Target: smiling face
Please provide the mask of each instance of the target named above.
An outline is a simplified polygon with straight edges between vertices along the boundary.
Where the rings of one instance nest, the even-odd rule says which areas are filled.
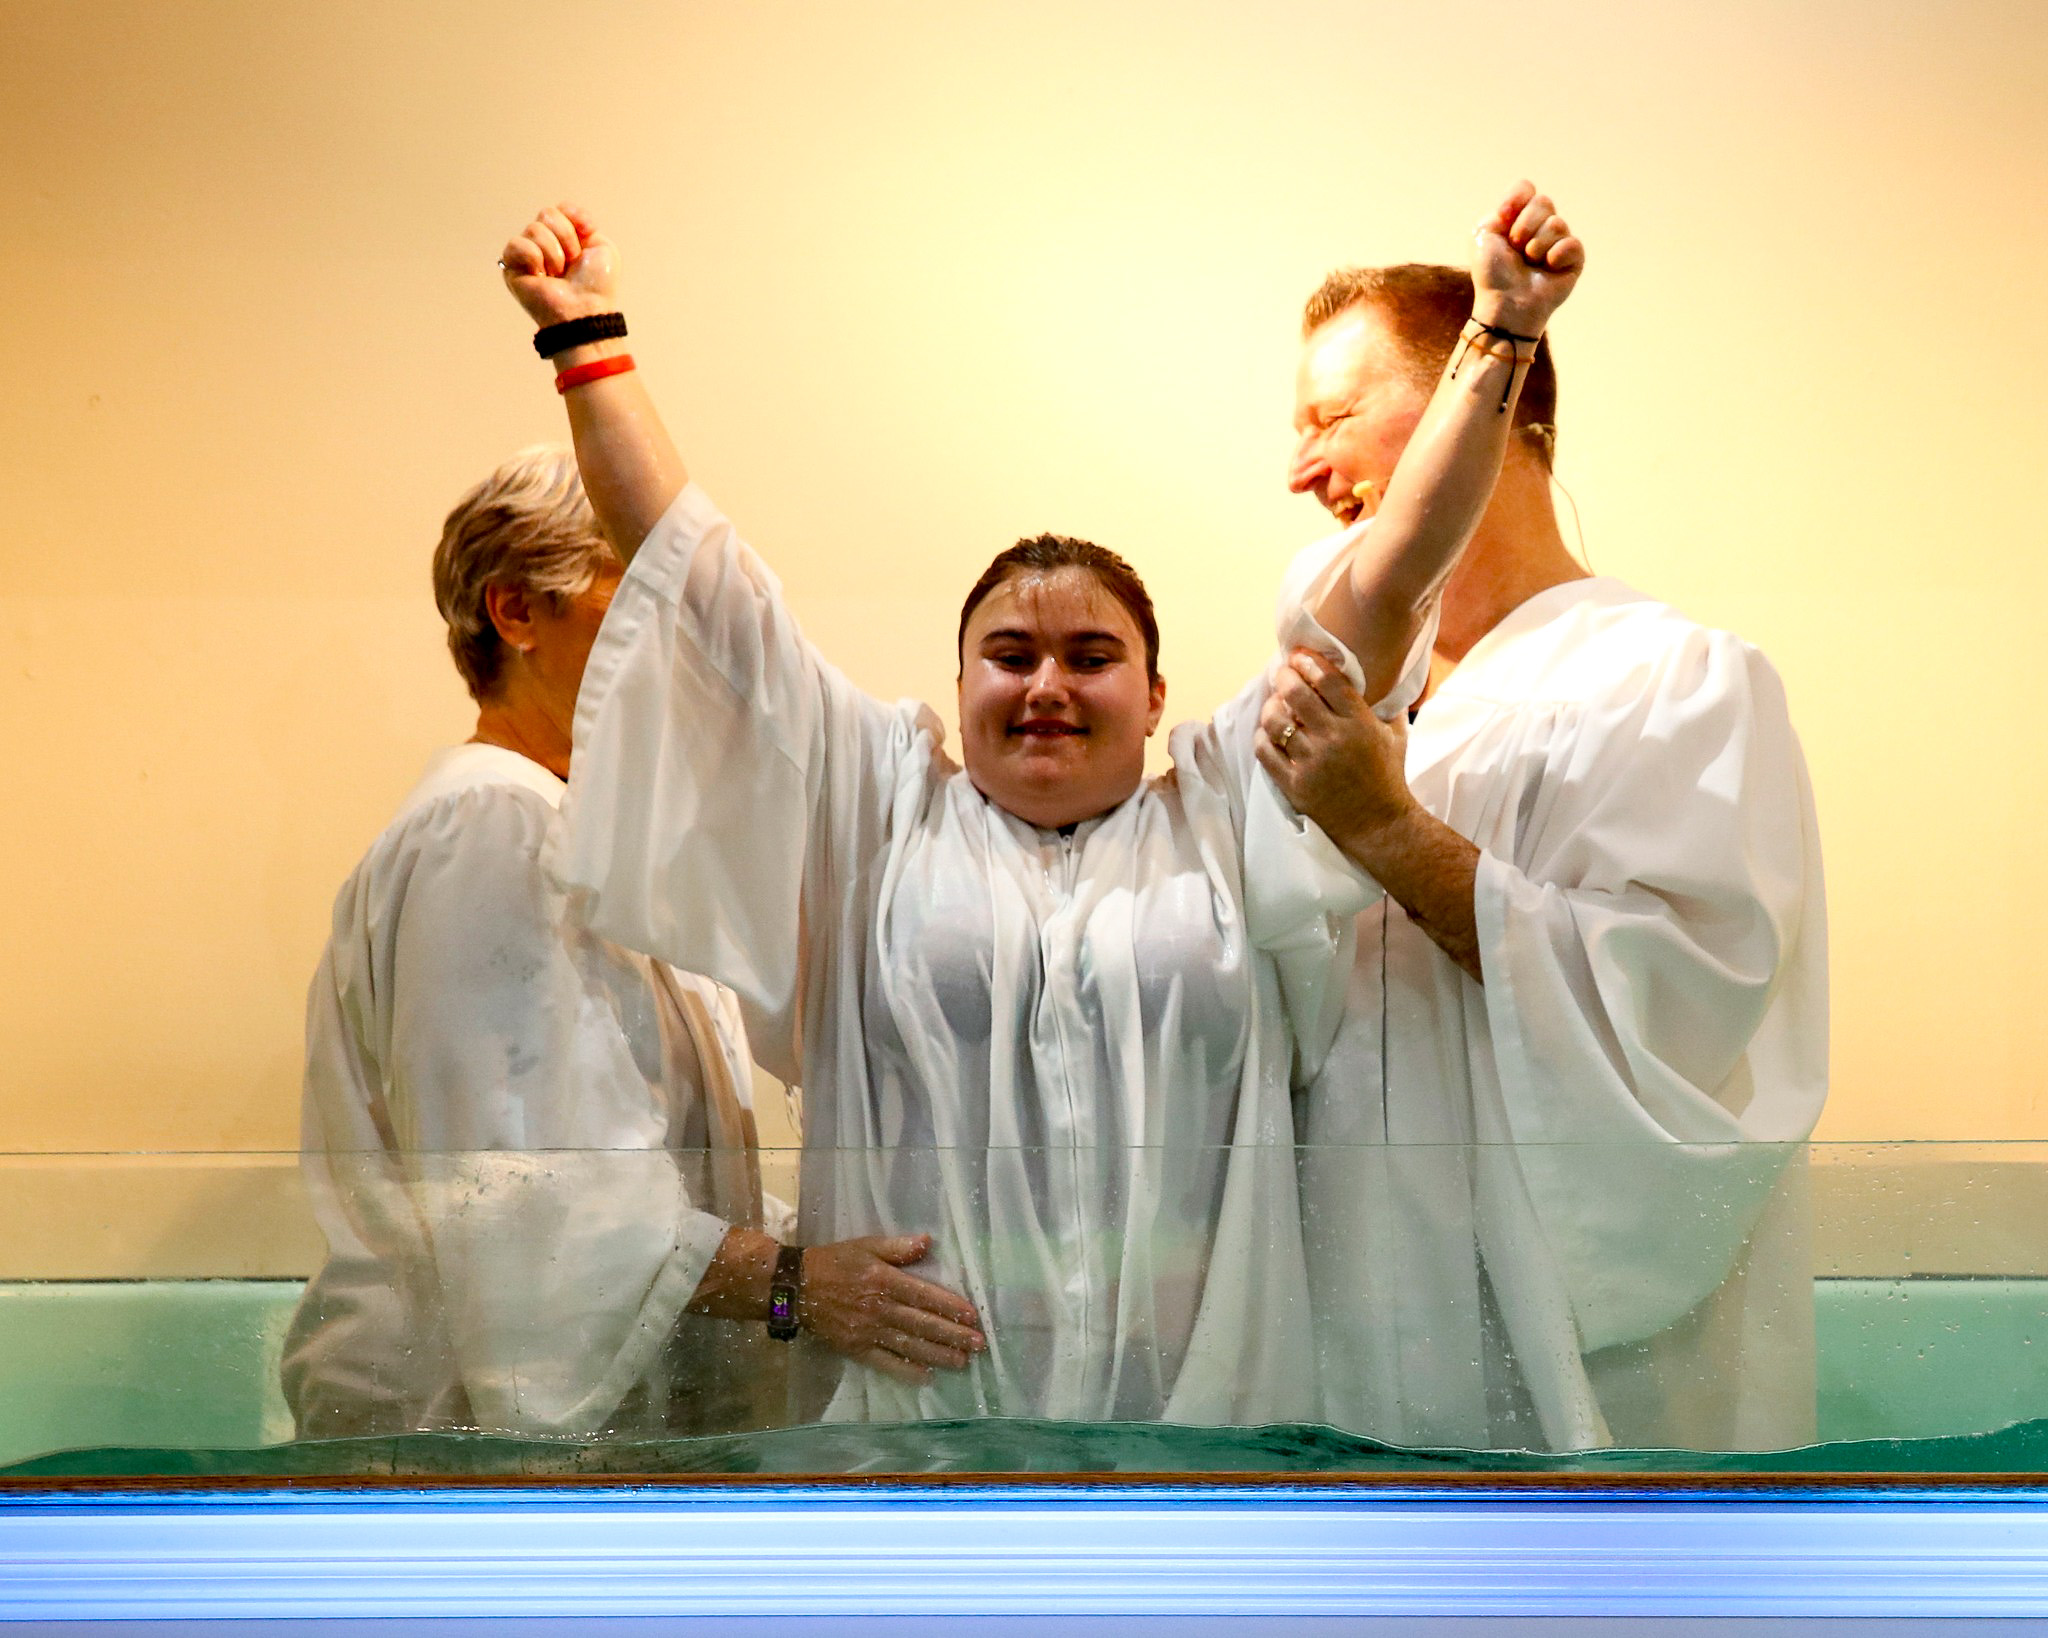
[[[968,618],[962,641],[959,704],[965,766],[975,786],[994,803],[1034,825],[1053,829],[1103,814],[1134,794],[1143,777],[1145,740],[1156,730],[1164,709],[1165,679],[1148,676],[1145,642],[1130,611],[1089,568],[1014,571],[985,596]]]
[[[1357,494],[1358,485],[1370,482],[1374,496],[1383,496],[1394,467],[1426,407],[1429,390],[1417,382],[1383,317],[1370,306],[1354,306],[1336,315],[1306,338],[1297,376],[1295,427],[1299,439],[1288,485],[1294,493],[1312,493],[1340,523],[1350,525],[1367,505]]]

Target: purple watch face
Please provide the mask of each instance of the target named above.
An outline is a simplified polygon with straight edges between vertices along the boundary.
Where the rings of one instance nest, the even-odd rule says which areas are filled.
[[[794,1291],[786,1286],[778,1286],[771,1289],[771,1317],[775,1320],[780,1321],[790,1319],[793,1309]]]

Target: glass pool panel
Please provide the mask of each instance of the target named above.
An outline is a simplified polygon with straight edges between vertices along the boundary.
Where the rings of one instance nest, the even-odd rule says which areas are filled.
[[[1584,1371],[1610,1427],[1604,1447],[1560,1450],[1532,1423],[1529,1438],[1485,1448],[1414,1435],[1430,1418],[1394,1395],[1383,1410],[1331,1426],[1319,1415],[1204,1427],[1148,1417],[1018,1416],[1013,1403],[955,1382],[934,1415],[879,1422],[846,1419],[841,1361],[815,1341],[768,1345],[758,1324],[690,1319],[700,1341],[668,1364],[578,1427],[459,1416],[427,1431],[377,1425],[299,1441],[279,1373],[290,1337],[324,1318],[298,1310],[327,1250],[297,1155],[0,1156],[0,1476],[306,1476],[1202,1473],[1231,1474],[2020,1472],[2048,1469],[2048,1144],[1816,1145],[1740,1158],[1725,1202],[1710,1187],[1672,1193],[1667,1218],[1642,1232],[1713,1238],[1736,1212],[1748,1226],[1731,1274],[1706,1302],[1655,1333],[1589,1351]],[[448,1251],[481,1215],[564,1248],[591,1229],[571,1207],[651,1197],[669,1160],[639,1152],[417,1157],[402,1176],[369,1158],[329,1157],[342,1184],[405,1214],[434,1255],[385,1283],[419,1310],[420,1346],[453,1302],[479,1307],[499,1355],[536,1380],[646,1293],[604,1286],[550,1291],[545,1257],[521,1281],[450,1295],[465,1265]],[[1159,1331],[1123,1344],[1132,1376],[1237,1370],[1259,1340],[1208,1333],[1159,1294],[1198,1287],[1211,1248],[1199,1232],[1174,1228],[1173,1201],[1210,1186],[1212,1155],[1179,1150],[1120,1154],[1076,1173],[1155,1193],[1158,1229],[1140,1259],[1116,1236],[1079,1234],[1043,1268],[1044,1247],[987,1237],[967,1258],[942,1249],[926,1267],[940,1277],[977,1276],[991,1335],[1013,1336],[1093,1280],[1101,1311],[1130,1317],[1132,1267],[1148,1269]],[[1384,1234],[1433,1200],[1454,1243],[1474,1177],[1501,1167],[1583,1176],[1662,1160],[1641,1155],[1379,1148],[1275,1154],[1309,1193],[1308,1232]],[[906,1207],[888,1231],[991,1223],[991,1194],[1075,1165],[1072,1151],[898,1151],[763,1155],[770,1192],[844,1201],[853,1173]],[[1317,1347],[1391,1348],[1404,1319],[1379,1291],[1347,1303],[1325,1282],[1302,1316]],[[1737,1392],[1761,1389],[1779,1404],[1811,1395],[1811,1436],[1790,1449],[1760,1449],[1715,1418]],[[719,1433],[674,1435],[670,1408],[724,1393]],[[1741,1305],[1734,1352],[1691,1346],[1705,1314]],[[1053,1349],[1031,1369],[1085,1373],[1104,1364]],[[1764,1236],[1778,1259],[1768,1302],[1756,1294]],[[1716,1437],[1640,1440],[1632,1431],[1719,1427]],[[1504,1323],[1489,1289],[1477,1327]]]

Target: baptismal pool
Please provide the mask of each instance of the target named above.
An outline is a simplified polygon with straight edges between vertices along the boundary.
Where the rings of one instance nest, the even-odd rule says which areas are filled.
[[[451,1432],[297,1441],[278,1377],[287,1327],[322,1253],[291,1156],[34,1156],[0,1168],[0,1620],[243,1621],[250,1618],[659,1617],[867,1620],[937,1631],[963,1616],[1016,1618],[1035,1632],[1087,1631],[1121,1613],[1162,1632],[1197,1616],[1289,1633],[1320,1617],[2020,1616],[2048,1608],[2048,1145],[1812,1146],[1770,1168],[1800,1186],[1798,1210],[1763,1214],[1714,1305],[1737,1347],[1682,1353],[1691,1375],[1636,1377],[1713,1398],[1733,1372],[1775,1416],[1812,1405],[1811,1441],[1628,1440],[1570,1453],[1387,1442],[1328,1426],[936,1419],[910,1423],[809,1421],[701,1438],[527,1437]],[[1665,1228],[1675,1239],[1714,1228],[1716,1200],[1677,1196]],[[1374,1188],[1446,1176],[1440,1158],[1409,1172],[1380,1154],[1358,1168]],[[786,1195],[801,1187],[796,1155],[767,1156],[768,1184]]]
[[[1811,1289],[1814,1438],[1791,1449],[1603,1449],[1571,1454],[1412,1448],[1322,1426],[1211,1427],[1006,1420],[771,1426],[763,1432],[691,1439],[520,1439],[468,1433],[297,1443],[278,1379],[281,1347],[305,1278],[271,1271],[316,1265],[322,1248],[306,1221],[289,1157],[253,1170],[245,1158],[86,1157],[1,1167],[0,1218],[20,1276],[0,1282],[0,1482],[122,1476],[171,1479],[646,1475],[1333,1474],[1534,1473],[2024,1473],[2048,1470],[2048,1167],[2038,1145],[1920,1145],[1803,1149],[1795,1169],[1806,1192],[1798,1224],[1777,1231]],[[1779,1355],[1762,1346],[1725,1356],[1733,1371],[1765,1371]],[[769,1156],[770,1183],[794,1188],[796,1155]],[[201,1222],[213,1238],[178,1242],[168,1221]],[[154,1210],[154,1241],[134,1228],[136,1200]],[[1777,1323],[1804,1326],[1803,1303],[1793,1300]],[[178,1260],[225,1270],[208,1278],[176,1269]],[[176,1213],[149,1193],[177,1184]]]

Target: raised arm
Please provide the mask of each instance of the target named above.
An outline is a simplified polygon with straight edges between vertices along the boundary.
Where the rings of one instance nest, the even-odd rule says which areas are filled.
[[[564,394],[576,454],[585,489],[600,525],[622,561],[627,563],[688,481],[688,473],[636,368],[570,386]],[[544,209],[506,244],[499,260],[506,286],[538,328],[578,318],[617,311],[618,251],[579,207],[565,203]],[[630,354],[623,339],[595,341],[554,354],[550,361],[558,372]]]
[[[1516,399],[1546,323],[1574,286],[1584,262],[1584,249],[1549,199],[1522,181],[1476,232],[1471,268],[1475,290],[1474,313],[1398,461],[1373,524],[1354,549],[1348,573],[1334,578],[1315,612],[1319,622],[1359,656],[1369,699],[1379,700],[1392,689],[1432,604],[1486,511],[1508,446]]]

